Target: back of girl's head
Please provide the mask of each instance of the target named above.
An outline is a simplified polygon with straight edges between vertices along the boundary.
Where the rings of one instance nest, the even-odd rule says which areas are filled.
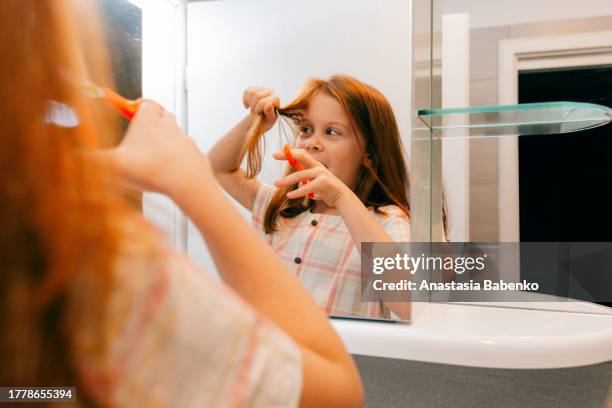
[[[408,174],[398,127],[392,108],[384,95],[374,88],[347,75],[334,75],[329,80],[315,79],[309,80],[296,99],[278,110],[279,115],[286,116],[297,124],[302,120],[313,97],[319,93],[324,93],[339,102],[349,116],[354,135],[361,134],[365,142],[364,146],[356,135],[356,140],[361,148],[365,164],[361,167],[355,193],[366,206],[373,206],[377,212],[379,207],[392,204],[397,205],[408,214],[409,210],[408,192],[409,186]],[[298,186],[293,186],[278,190],[267,209],[264,221],[264,227],[267,233],[274,232],[278,213],[287,217],[295,216],[308,208],[301,199],[290,200],[286,198],[286,193]],[[263,127],[260,120],[254,124],[246,138],[245,149],[248,156],[247,174],[252,177],[260,170],[261,158],[258,150],[261,137],[263,133]]]
[[[99,27],[87,0],[1,0],[0,5],[0,186],[0,268],[3,274],[0,288],[0,319],[5,327],[0,344],[3,367],[0,384],[53,385],[70,380],[72,376],[65,332],[60,329],[68,284],[76,274],[88,270],[97,276],[101,294],[110,286],[110,266],[117,248],[118,236],[110,220],[126,208],[111,172],[101,164],[87,158],[88,150],[111,144],[117,134],[111,120],[85,97],[77,84],[85,78],[109,85],[109,72]],[[63,127],[51,110],[51,106],[68,106],[75,112],[78,123],[73,127]]]

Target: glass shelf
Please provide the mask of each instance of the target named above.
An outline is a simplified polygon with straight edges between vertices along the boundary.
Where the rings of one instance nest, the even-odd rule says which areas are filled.
[[[612,109],[601,105],[575,102],[549,102],[512,105],[490,106],[463,108],[421,110],[417,113],[424,123],[434,131],[440,131],[443,138],[452,137],[488,137],[557,134],[568,133],[605,125],[612,120]]]

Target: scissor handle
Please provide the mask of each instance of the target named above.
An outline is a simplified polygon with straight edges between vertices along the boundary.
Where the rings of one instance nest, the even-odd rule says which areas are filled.
[[[135,100],[129,100],[125,98],[108,88],[104,87],[103,89],[105,98],[116,110],[128,119],[132,119],[138,110],[142,102],[142,98]]]
[[[302,167],[300,163],[296,161],[291,152],[291,147],[287,144],[285,144],[283,150],[287,159],[287,160],[292,167],[297,171],[301,171]],[[308,193],[308,198],[314,199],[314,194],[312,193]],[[304,180],[303,185],[308,184],[308,180]]]

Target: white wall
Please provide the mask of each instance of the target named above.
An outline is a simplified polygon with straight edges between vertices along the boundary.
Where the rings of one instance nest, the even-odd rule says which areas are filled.
[[[374,86],[386,95],[394,108],[405,144],[408,149],[411,129],[411,53],[410,0],[317,0],[289,2],[281,0],[226,0],[188,3],[188,126],[190,135],[196,138],[201,148],[207,151],[221,135],[246,114],[241,102],[242,91],[248,86],[257,85],[274,88],[284,104],[295,97],[307,78],[315,76],[326,77],[336,73],[348,74]],[[210,271],[214,267],[197,231],[191,227],[188,236],[188,250],[190,257]],[[271,182],[280,175],[280,168],[269,159],[264,162],[263,181]],[[269,134],[273,140],[278,140],[278,132],[274,128]]]
[[[143,97],[154,100],[161,104],[169,111],[176,115],[179,125],[186,127],[186,101],[183,84],[184,70],[186,59],[185,50],[186,44],[185,33],[186,29],[185,23],[186,0],[128,0],[142,10],[142,81]],[[186,247],[186,233],[183,215],[170,199],[160,194],[144,193],[143,198],[143,212],[146,217],[162,229],[168,239],[181,249]]]
[[[507,2],[492,0],[436,0],[441,2],[440,6],[443,14],[458,13],[470,13],[470,23],[472,28],[488,27],[519,24],[534,22],[560,20],[599,16],[612,14],[612,0],[585,0],[581,1],[565,0],[514,0]]]

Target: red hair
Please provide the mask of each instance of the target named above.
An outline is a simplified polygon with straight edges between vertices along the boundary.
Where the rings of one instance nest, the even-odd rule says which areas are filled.
[[[117,127],[104,111],[85,96],[77,84],[87,78],[104,85],[112,86],[100,28],[87,1],[49,0],[1,0],[0,5],[0,119],[2,133],[0,151],[0,253],[2,284],[0,288],[0,317],[5,329],[0,339],[0,351],[3,366],[0,383],[4,385],[76,385],[77,381],[72,361],[71,343],[78,330],[69,319],[69,293],[73,294],[75,282],[89,281],[96,291],[76,294],[98,311],[103,311],[105,299],[112,285],[112,268],[122,238],[114,220],[131,211],[111,169],[89,158],[91,150],[113,145],[117,137]],[[54,124],[48,113],[52,103],[61,103],[73,109],[78,119],[77,127],[67,128]]]
[[[379,207],[392,204],[398,206],[409,216],[410,207],[408,198],[409,184],[408,172],[398,127],[392,108],[383,94],[374,88],[347,75],[334,75],[328,81],[316,78],[308,81],[298,97],[287,105],[277,110],[278,114],[287,117],[297,124],[301,122],[313,97],[319,93],[329,95],[340,103],[350,118],[357,142],[361,149],[365,164],[360,168],[357,185],[354,192],[366,206],[372,206],[376,212],[380,212]],[[266,233],[274,232],[278,215],[289,218],[294,217],[307,210],[314,204],[311,199],[306,207],[301,199],[287,199],[286,193],[297,188],[297,184],[292,186],[278,189],[266,210],[264,218],[264,228]],[[260,142],[264,132],[263,115],[257,117],[247,134],[242,154],[247,156],[247,177],[254,177],[261,169]],[[363,146],[356,134],[361,134],[366,142]],[[288,167],[287,173],[294,171]]]

